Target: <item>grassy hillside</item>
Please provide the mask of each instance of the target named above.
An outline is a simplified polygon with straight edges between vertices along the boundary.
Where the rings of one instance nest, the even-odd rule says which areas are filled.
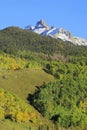
[[[34,93],[37,88],[35,87],[38,86],[38,87],[41,86],[44,82],[48,83],[46,82],[54,81],[55,79],[54,77],[49,74],[48,74],[41,69],[24,69],[26,70],[13,71],[9,70],[11,71],[5,71],[7,70],[0,71],[0,88],[2,88],[9,91],[9,92],[13,92],[11,93],[15,94],[21,98],[25,101],[27,101],[28,94]],[[30,125],[33,129],[34,129],[38,128],[40,124],[38,124],[38,123],[42,122],[42,124],[45,124],[51,126],[52,124],[53,123],[49,121],[42,117],[38,111],[37,111],[29,104],[30,108],[31,106],[32,111],[34,111],[39,118],[38,117],[39,121],[38,122],[37,125],[32,123],[26,124],[21,124],[21,125],[17,123],[15,123],[11,121],[5,120],[0,122],[0,128],[2,128],[2,130],[5,130],[7,127],[9,130],[13,130],[14,127],[15,129],[16,130],[28,130]]]
[[[0,129],[3,130],[29,130],[29,127],[23,124],[24,125],[22,125],[18,123],[17,123],[7,120],[3,121],[1,121],[0,124]]]
[[[15,71],[0,71],[0,88],[4,88],[6,90],[12,91],[11,92],[16,94],[23,99],[26,100],[26,99],[28,95],[29,94],[33,93],[37,88],[37,86],[41,86],[44,82],[48,83],[46,82],[54,81],[55,79],[54,77],[49,74],[48,74],[41,69],[23,69],[25,70]]]

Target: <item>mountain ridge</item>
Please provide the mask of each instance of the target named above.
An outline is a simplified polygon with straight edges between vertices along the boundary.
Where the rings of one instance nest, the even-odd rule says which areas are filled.
[[[87,46],[87,40],[86,39],[75,36],[70,32],[67,30],[63,28],[56,28],[55,26],[51,26],[51,27],[47,25],[45,20],[42,19],[38,21],[35,26],[29,25],[31,26],[26,26],[26,29],[41,35],[43,36],[47,36],[52,37],[56,39],[58,39],[58,38],[64,41],[68,41],[76,45],[80,45]]]

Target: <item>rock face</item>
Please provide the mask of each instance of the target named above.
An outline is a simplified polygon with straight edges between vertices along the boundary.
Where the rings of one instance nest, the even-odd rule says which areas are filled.
[[[49,27],[43,19],[41,19],[41,20],[37,22],[35,27],[38,28],[44,28],[49,29]]]
[[[30,25],[26,27],[26,29],[31,30],[31,31],[36,33],[39,34],[43,35],[44,36],[48,36],[58,39],[59,38],[64,41],[68,41],[76,45],[80,45],[87,46],[87,40],[83,39],[84,38],[77,37],[73,35],[68,31],[62,28],[57,29],[57,28],[53,26],[51,27],[50,27],[46,24],[45,20],[42,19],[36,23],[36,26],[32,26]]]

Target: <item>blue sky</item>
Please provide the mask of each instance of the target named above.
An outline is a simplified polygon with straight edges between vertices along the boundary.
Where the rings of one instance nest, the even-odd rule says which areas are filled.
[[[87,39],[87,0],[0,0],[0,29],[2,29],[9,26],[15,26],[24,27],[28,25],[35,25],[38,20],[43,19],[46,21],[49,26],[54,26],[54,24],[57,28],[62,27],[68,30],[74,34],[74,35],[82,37]]]

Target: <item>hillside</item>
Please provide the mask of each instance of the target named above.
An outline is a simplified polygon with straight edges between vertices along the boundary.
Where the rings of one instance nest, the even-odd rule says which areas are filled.
[[[87,89],[87,47],[75,45],[69,42],[65,42],[59,39],[55,39],[48,37],[39,35],[28,30],[26,30],[16,27],[8,27],[0,31],[0,112],[1,110],[0,117],[0,125],[3,130],[7,128],[1,126],[4,124],[10,129],[22,129],[44,129],[48,130],[52,126],[52,130],[58,129],[62,127],[67,130],[68,129],[82,129],[82,130],[86,129],[87,121],[87,93],[86,95]],[[31,119],[33,114],[29,114],[33,112],[35,116]],[[7,121],[11,126],[10,128],[7,124]],[[17,106],[17,110],[15,109]]]
[[[87,75],[87,66],[78,64],[71,64],[69,63],[64,65],[63,63],[59,62],[53,62],[46,66],[49,73],[53,74],[57,79],[55,82],[52,82],[47,84],[43,84],[41,88],[34,93],[35,94],[31,96],[31,104],[33,104],[38,110],[42,115],[48,119],[52,120],[57,123],[58,123],[58,126],[66,127],[66,128],[70,126],[81,126],[86,127],[87,121]]]
[[[8,28],[7,28],[3,30],[0,31],[0,50],[5,51],[3,52],[14,53],[20,50],[24,50],[29,51],[29,50],[37,52],[41,52],[48,53],[44,51],[47,49],[46,46],[47,48],[48,46],[48,51],[52,51],[49,49],[51,49],[50,45],[53,46],[52,44],[54,43],[55,46],[56,40],[48,38],[49,37],[45,38],[41,36],[31,32],[31,31],[24,30],[20,28],[16,27],[10,27]]]
[[[25,50],[26,51],[31,51],[41,53],[53,55],[54,53],[57,54],[66,55],[64,56],[72,55],[70,56],[80,55],[80,56],[84,54],[85,56],[87,53],[87,49],[86,49],[87,47],[82,46],[74,45],[68,42],[65,42],[59,39],[56,39],[48,37],[45,36],[45,37],[32,32],[28,30],[26,30],[16,27],[9,27],[7,28],[6,28],[2,30],[0,30],[0,51],[5,51],[3,52],[14,54],[18,52],[19,50],[21,51]]]
[[[49,74],[48,74],[41,69],[37,68],[39,69],[27,69],[16,71],[0,71],[0,88],[2,88],[11,92],[18,95],[18,96],[26,101],[27,101],[28,94],[30,94],[34,93],[37,88],[37,87],[41,86],[44,82],[48,83],[46,82],[54,81],[55,79],[54,77]]]
[[[12,130],[15,128],[16,130],[23,129],[29,129],[29,127],[32,127],[34,129],[38,128],[40,124],[37,124],[41,122],[44,126],[44,124],[51,126],[52,122],[51,123],[48,119],[45,123],[46,118],[45,120],[38,111],[32,106],[30,104],[27,99],[29,95],[30,94],[34,93],[44,82],[47,83],[51,81],[54,81],[55,79],[53,76],[45,72],[36,62],[37,61],[31,60],[31,61],[12,56],[5,54],[0,54],[0,107],[1,105],[0,111],[0,128],[2,128],[2,130],[4,130],[7,128]],[[25,109],[24,106],[26,107],[26,105],[22,105],[27,103],[29,110],[32,110],[35,114],[39,120],[35,123],[30,121],[26,124],[27,123],[22,123],[21,125],[16,121],[18,123],[15,123],[14,116],[14,112],[16,117],[17,111],[15,110],[19,108],[15,108],[15,103],[16,103],[16,106],[20,104],[23,108],[22,109]],[[18,96],[16,100],[20,100],[20,102],[16,102],[18,103],[14,102],[13,103],[14,99],[13,97],[14,95]],[[30,61],[30,66],[29,64],[26,68],[26,62],[28,65]],[[5,114],[5,117],[1,114],[3,111],[4,113],[2,114]],[[21,119],[22,117],[23,115],[22,114],[19,118]],[[5,91],[4,93],[6,94],[2,95],[3,91]],[[4,101],[8,100],[8,103],[7,103]],[[3,120],[2,121],[3,116],[5,119]],[[27,119],[28,117],[26,116],[26,120]],[[8,120],[6,119],[10,119],[11,120]],[[3,105],[4,102],[4,106]],[[11,105],[11,109],[10,107]],[[4,127],[3,125],[4,123]],[[12,97],[12,100],[11,99]],[[18,110],[19,111],[20,109]]]

